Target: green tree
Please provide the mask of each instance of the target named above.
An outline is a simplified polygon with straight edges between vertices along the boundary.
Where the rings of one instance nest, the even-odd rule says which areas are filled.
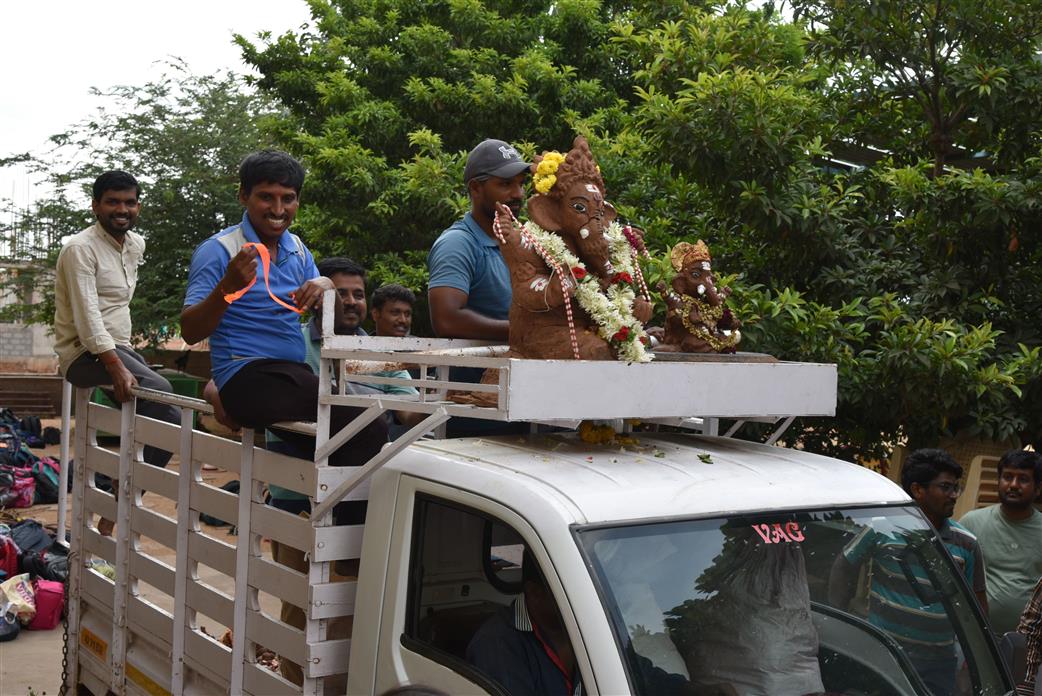
[[[678,230],[677,219],[712,245],[723,268],[741,271],[735,300],[746,323],[746,346],[789,358],[835,362],[840,368],[840,396],[836,420],[802,423],[795,436],[804,446],[845,456],[882,453],[898,442],[929,444],[945,433],[966,430],[1001,440],[1018,436],[1035,443],[1042,437],[1042,423],[1025,390],[1037,392],[1041,368],[1034,320],[1040,305],[1037,237],[1024,231],[1037,229],[1038,160],[1004,149],[1002,173],[954,170],[910,158],[909,165],[887,158],[867,167],[839,167],[828,151],[849,145],[849,137],[871,119],[896,123],[889,133],[877,129],[875,144],[892,149],[930,128],[929,116],[906,110],[895,117],[882,102],[873,105],[862,96],[879,87],[883,66],[860,72],[824,56],[813,39],[806,54],[801,30],[765,13],[734,6],[722,12],[693,11],[678,21],[634,33],[625,39],[645,54],[647,68],[635,74],[642,99],[630,126],[649,147],[642,151],[646,169],[668,173],[667,191],[682,182],[695,182],[702,211],[696,216],[666,213],[655,223]],[[989,107],[986,89],[959,92],[966,114],[982,114]],[[863,3],[837,4],[831,19],[852,32]],[[1007,130],[975,131],[976,146],[999,153]],[[971,7],[947,2],[938,21],[958,24]],[[912,61],[907,46],[878,37],[898,59]],[[845,101],[835,87],[854,83],[861,89]],[[876,13],[899,12],[898,4],[871,4]],[[1020,56],[999,56],[1014,73]],[[1002,15],[972,20],[1006,26]],[[826,25],[807,37],[818,40],[832,28]],[[941,156],[924,145],[921,156]]]
[[[51,138],[53,150],[30,161],[56,192],[53,197],[38,201],[20,215],[12,229],[3,230],[7,236],[18,236],[29,228],[45,227],[52,232],[44,245],[30,253],[36,262],[20,273],[21,280],[51,271],[62,236],[76,232],[90,224],[90,186],[98,174],[113,167],[133,173],[142,184],[142,209],[138,230],[146,237],[147,247],[132,308],[135,332],[154,342],[176,333],[192,251],[204,238],[239,220],[243,211],[237,199],[238,164],[247,153],[271,144],[264,131],[264,122],[274,111],[263,97],[244,89],[239,76],[193,76],[183,63],[174,62],[163,77],[143,85],[123,85],[96,91],[106,103],[97,113]],[[30,321],[49,324],[53,318],[53,291],[47,291],[39,304],[13,306],[11,311]]]
[[[933,175],[940,175],[950,160],[969,158],[981,150],[1009,164],[1038,146],[1035,128],[1042,105],[1042,67],[1038,60],[1038,38],[1042,30],[1042,1],[1024,0],[792,0],[793,11],[810,22],[809,45],[812,53],[836,67],[837,78],[828,93],[846,106],[846,125],[852,139],[893,151],[898,159],[907,163],[925,155],[933,160]]]
[[[484,137],[511,140],[527,154],[569,146],[577,130],[585,130],[588,118],[607,128],[634,100],[628,56],[614,41],[616,23],[623,20],[645,25],[666,17],[684,2],[453,0],[418,2],[411,0],[310,0],[316,27],[306,33],[286,34],[257,46],[239,36],[246,61],[262,74],[256,83],[289,110],[278,131],[284,145],[306,163],[310,174],[300,221],[317,248],[328,253],[348,253],[368,262],[375,253],[427,249],[437,234],[469,207],[461,180],[465,153]]]
[[[899,442],[924,445],[949,432],[969,430],[988,437],[1042,442],[1041,340],[1035,328],[1042,297],[1038,199],[1040,142],[1033,129],[1038,107],[1038,2],[946,0],[938,3],[798,0],[798,22],[741,2],[621,2],[590,0],[524,3],[503,0],[311,0],[315,29],[253,43],[239,38],[246,60],[259,71],[258,86],[288,110],[275,126],[278,139],[310,168],[300,223],[319,252],[352,254],[378,269],[379,278],[423,280],[422,257],[437,234],[468,205],[459,181],[465,152],[482,137],[502,137],[518,143],[526,153],[567,147],[577,132],[590,138],[619,213],[643,226],[659,259],[679,239],[706,239],[721,270],[734,272],[735,305],[745,321],[746,347],[788,359],[836,362],[841,373],[837,419],[810,419],[798,425],[791,439],[811,449],[844,456],[880,455]],[[991,172],[953,168],[980,152]],[[648,266],[652,280],[669,276],[668,263]],[[860,166],[839,161],[854,152]]]

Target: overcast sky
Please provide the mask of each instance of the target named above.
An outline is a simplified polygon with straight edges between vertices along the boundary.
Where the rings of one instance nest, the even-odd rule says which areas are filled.
[[[105,88],[119,84],[142,84],[162,74],[158,63],[173,55],[184,59],[195,74],[225,71],[248,72],[232,42],[233,32],[253,37],[258,31],[269,30],[276,36],[310,21],[310,12],[304,0],[144,0],[116,5],[78,0],[0,0],[0,25],[5,29],[0,51],[4,73],[4,95],[0,100],[0,157],[20,152],[44,150],[49,136],[90,115],[99,102],[89,94],[91,87]],[[42,192],[27,181],[24,171],[0,170],[0,197],[13,199],[21,206]]]

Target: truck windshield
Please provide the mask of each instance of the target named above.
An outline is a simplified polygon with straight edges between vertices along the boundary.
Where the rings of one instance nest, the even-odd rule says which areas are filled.
[[[1011,688],[956,561],[915,507],[895,507],[793,512],[620,526],[579,527],[575,532],[611,620],[634,694],[798,695],[802,694],[899,695],[1007,694]]]

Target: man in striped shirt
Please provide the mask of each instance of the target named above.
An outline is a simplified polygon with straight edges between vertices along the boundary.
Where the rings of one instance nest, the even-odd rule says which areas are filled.
[[[1042,578],[1035,586],[1030,599],[1020,619],[1017,631],[1025,635],[1026,653],[1026,666],[1024,674],[1014,674],[1017,681],[1016,692],[1018,696],[1033,696],[1041,691],[1037,678],[1039,670],[1042,665]]]
[[[888,530],[876,526],[864,528],[845,548],[832,573],[830,599],[838,597],[863,565],[869,562],[870,588],[868,621],[894,638],[902,647],[933,694],[953,694],[957,669],[956,638],[948,616],[924,565],[914,550],[914,532],[899,528]],[[983,557],[976,539],[968,530],[950,519],[960,490],[961,466],[941,449],[920,449],[910,455],[902,471],[902,487],[916,502],[963,573],[986,614],[985,575]],[[833,599],[839,609],[845,604]]]

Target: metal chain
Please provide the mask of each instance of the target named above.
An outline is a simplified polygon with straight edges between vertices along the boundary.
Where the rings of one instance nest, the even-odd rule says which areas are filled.
[[[63,610],[62,624],[63,628],[62,657],[62,665],[61,680],[58,692],[58,696],[70,696],[70,691],[67,685],[68,676],[69,626],[69,611],[70,591],[69,578],[71,573],[67,572],[64,583]],[[70,551],[68,557],[67,569],[71,569],[76,561],[77,553]],[[71,693],[75,693],[75,689],[71,689]]]

